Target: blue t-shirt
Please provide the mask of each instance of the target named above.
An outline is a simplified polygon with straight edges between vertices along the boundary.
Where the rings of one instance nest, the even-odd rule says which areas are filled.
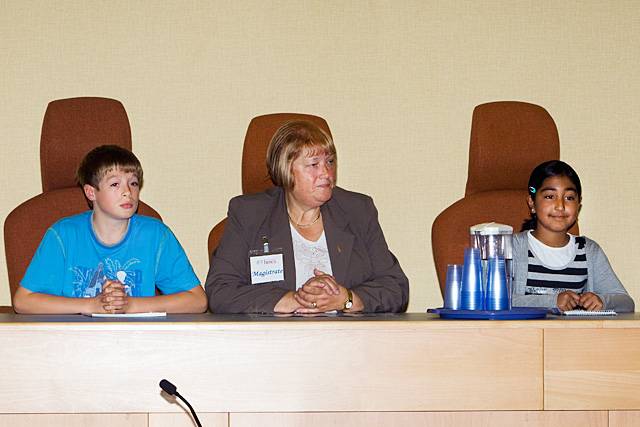
[[[128,294],[135,297],[156,295],[156,287],[164,294],[171,294],[191,289],[200,284],[183,249],[170,229],[160,221],[154,218],[137,215],[131,217],[126,234],[118,244],[107,246],[101,243],[95,235],[92,225],[92,210],[59,220],[47,230],[21,282],[21,286],[33,292],[69,297],[93,297],[100,293],[105,279],[118,280],[124,284]]]

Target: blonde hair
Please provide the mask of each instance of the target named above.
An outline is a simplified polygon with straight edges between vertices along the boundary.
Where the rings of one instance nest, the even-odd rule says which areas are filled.
[[[302,153],[306,149],[312,152],[322,152],[334,157],[335,166],[337,171],[337,158],[335,146],[330,135],[312,122],[306,121],[291,121],[285,123],[276,131],[269,144],[266,157],[266,164],[270,177],[274,184],[288,190],[293,189],[294,183],[292,169],[292,164]]]

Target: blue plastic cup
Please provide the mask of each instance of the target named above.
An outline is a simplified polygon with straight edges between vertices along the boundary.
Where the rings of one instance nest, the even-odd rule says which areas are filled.
[[[460,300],[462,280],[462,276],[463,266],[459,264],[447,264],[446,284],[445,289],[444,308],[448,309],[459,310],[461,307]]]
[[[464,254],[464,259],[460,299],[460,305],[462,310],[484,310],[484,301],[482,278],[482,267],[480,254],[480,250],[476,248],[466,248]]]
[[[490,257],[488,261],[487,284],[485,307],[488,310],[509,310],[509,296],[507,282],[505,259],[502,257],[498,256],[496,257]]]

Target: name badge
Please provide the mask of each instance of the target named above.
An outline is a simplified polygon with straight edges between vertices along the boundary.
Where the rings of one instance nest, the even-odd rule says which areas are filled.
[[[283,253],[272,253],[270,254],[256,255],[250,256],[251,284],[259,284],[269,282],[284,281],[284,270]]]

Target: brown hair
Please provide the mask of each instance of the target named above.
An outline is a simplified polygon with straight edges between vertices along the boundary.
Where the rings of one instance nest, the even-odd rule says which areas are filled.
[[[102,145],[91,150],[81,161],[76,173],[76,180],[82,188],[86,183],[97,189],[100,181],[108,172],[114,169],[118,169],[128,173],[133,173],[138,179],[139,188],[142,188],[143,182],[143,172],[142,167],[138,159],[131,151],[116,145]]]
[[[291,121],[284,124],[276,131],[269,144],[266,157],[266,165],[270,176],[275,185],[283,187],[286,190],[291,190],[294,186],[292,170],[292,164],[300,155],[304,149],[308,149],[319,152],[323,152],[333,156],[336,167],[337,169],[337,159],[336,150],[331,136],[326,132],[313,123],[306,121]]]

